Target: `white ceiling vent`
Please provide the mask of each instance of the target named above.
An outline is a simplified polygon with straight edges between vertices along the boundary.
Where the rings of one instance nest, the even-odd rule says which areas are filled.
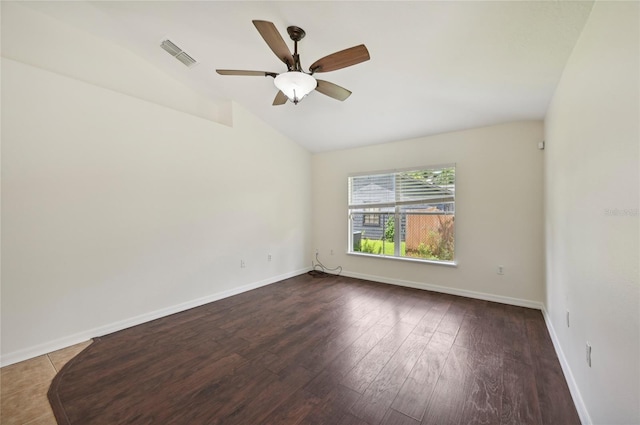
[[[188,67],[191,67],[197,64],[196,60],[194,59],[175,44],[167,39],[162,41],[161,46],[162,48],[178,60]]]

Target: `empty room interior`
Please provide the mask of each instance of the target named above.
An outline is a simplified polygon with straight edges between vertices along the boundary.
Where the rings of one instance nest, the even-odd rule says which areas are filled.
[[[599,1],[413,2],[1,1],[1,405],[0,424],[242,424],[406,424],[640,424],[640,3]]]

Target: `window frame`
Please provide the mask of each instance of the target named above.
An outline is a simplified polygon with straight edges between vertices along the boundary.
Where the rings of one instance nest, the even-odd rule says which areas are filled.
[[[437,214],[421,212],[420,215],[452,215],[455,222],[456,210],[456,201],[455,196],[457,185],[456,176],[458,166],[454,163],[409,168],[355,173],[348,175],[348,200],[347,204],[348,216],[348,244],[347,255],[363,256],[421,263],[434,264],[449,266],[457,266],[456,247],[457,236],[455,224],[453,228],[453,258],[449,260],[430,259],[401,255],[402,234],[406,233],[406,229],[402,228],[403,216],[407,217],[411,213],[400,211],[404,207],[415,205],[428,205],[453,204],[452,211],[444,211],[446,214]],[[378,222],[382,214],[394,216],[394,228],[400,231],[394,231],[394,255],[389,255],[382,253],[368,253],[354,250],[355,223],[354,214],[363,215],[362,223],[364,223],[367,209],[378,208]],[[448,196],[444,196],[430,200],[425,198],[421,201],[412,201],[402,200],[398,198],[413,192],[411,189],[396,188],[397,180],[409,173],[420,173],[445,170],[453,168],[453,182],[449,184],[440,186],[442,190],[450,192]],[[366,204],[367,200],[360,204],[353,203],[353,188],[352,179],[360,177],[367,177],[384,176],[393,174],[394,182],[394,201],[373,202]],[[387,210],[391,207],[393,211],[382,211],[380,207]],[[356,212],[357,208],[363,211]],[[444,201],[449,196],[450,200]],[[371,205],[365,209],[365,205]],[[444,186],[449,186],[445,190]]]

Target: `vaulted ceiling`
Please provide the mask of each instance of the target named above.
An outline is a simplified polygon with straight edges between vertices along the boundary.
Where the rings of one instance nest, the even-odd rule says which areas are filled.
[[[236,101],[279,131],[314,152],[349,148],[519,120],[543,119],[561,73],[591,10],[592,2],[558,1],[387,2],[303,1],[278,2],[208,1],[131,1],[57,2],[27,2],[29,6],[127,48],[214,102]],[[329,54],[364,42],[372,57],[368,62],[317,76],[351,90],[353,94],[343,103],[314,91],[299,104],[271,105],[276,92],[272,78],[219,76],[214,69],[221,68],[284,72],[287,68],[271,51],[253,25],[253,18],[273,22],[293,51],[286,29],[290,24],[303,28],[307,35],[298,45],[303,68]],[[169,56],[158,45],[168,37],[195,59],[199,64],[189,69]]]

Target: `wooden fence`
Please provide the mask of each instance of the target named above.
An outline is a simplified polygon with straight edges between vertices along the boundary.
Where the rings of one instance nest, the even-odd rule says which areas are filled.
[[[406,248],[407,251],[417,251],[421,243],[425,245],[430,245],[435,242],[435,238],[439,240],[443,238],[453,237],[454,216],[446,214],[430,214],[428,215],[407,213],[406,218],[405,236]]]

